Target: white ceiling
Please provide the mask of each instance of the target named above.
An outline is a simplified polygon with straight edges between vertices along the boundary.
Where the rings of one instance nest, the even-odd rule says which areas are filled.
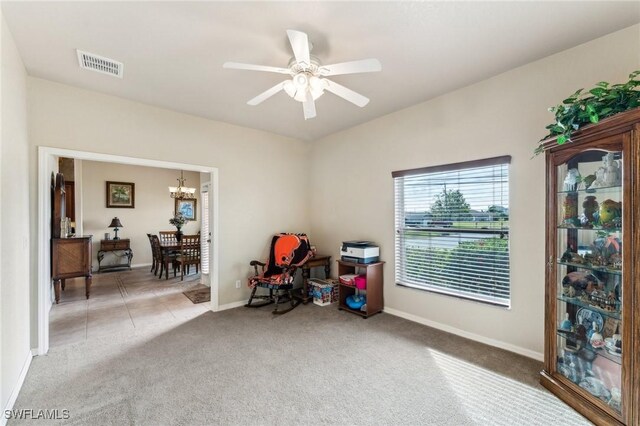
[[[640,22],[640,2],[247,2],[179,2],[2,2],[3,12],[30,75],[204,117],[308,140],[312,140],[412,105],[601,36]],[[282,80],[279,74],[222,69],[225,60],[285,67],[291,55],[285,29],[295,29],[307,32],[314,46],[313,53],[326,64],[373,57],[381,60],[383,72],[332,77],[338,82],[370,98],[369,105],[361,109],[329,93],[316,101],[318,117],[307,121],[303,119],[302,106],[282,92],[256,107],[247,105],[246,101]],[[124,62],[124,79],[119,79],[80,69],[76,57],[76,48]]]

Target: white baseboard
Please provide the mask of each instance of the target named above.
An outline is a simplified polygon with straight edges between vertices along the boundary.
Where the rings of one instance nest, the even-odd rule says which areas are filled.
[[[472,340],[502,349],[540,361],[544,361],[544,355],[540,353],[508,343],[469,332],[447,325],[430,320],[392,308],[385,307],[383,312],[399,317],[456,335]]]
[[[219,305],[218,310],[219,311],[228,310],[226,309],[231,309],[243,306],[247,303],[244,301],[236,301],[238,302],[234,302],[222,305]]]
[[[9,420],[4,417],[5,412],[12,409],[16,401],[25,379],[31,363],[33,356],[32,351],[29,351],[28,353],[17,381],[4,409],[0,418],[0,425],[5,426]]]
[[[151,267],[152,263],[142,263],[138,264],[132,264],[131,267],[132,268]]]

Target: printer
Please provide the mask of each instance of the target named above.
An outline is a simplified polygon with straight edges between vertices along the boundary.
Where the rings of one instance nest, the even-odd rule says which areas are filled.
[[[379,261],[379,247],[370,241],[346,241],[342,243],[340,254],[341,254],[341,261],[364,264],[374,263]]]

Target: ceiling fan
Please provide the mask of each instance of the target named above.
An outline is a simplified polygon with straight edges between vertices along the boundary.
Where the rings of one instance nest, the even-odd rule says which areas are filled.
[[[307,34],[303,32],[294,30],[286,30],[294,55],[286,68],[231,62],[223,63],[223,68],[272,72],[288,75],[292,77],[281,82],[248,101],[248,105],[256,106],[282,90],[295,100],[303,103],[304,120],[316,117],[315,100],[319,98],[326,90],[360,107],[364,107],[369,102],[368,98],[325,77],[329,76],[381,71],[381,63],[376,59],[367,59],[340,63],[329,65],[322,65],[318,59],[310,54],[312,46],[309,42]]]

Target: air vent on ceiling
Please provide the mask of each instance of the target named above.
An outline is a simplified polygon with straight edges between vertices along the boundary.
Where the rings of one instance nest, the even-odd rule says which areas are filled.
[[[76,49],[80,67],[86,69],[98,72],[112,76],[122,78],[123,74],[123,63],[104,57]]]

